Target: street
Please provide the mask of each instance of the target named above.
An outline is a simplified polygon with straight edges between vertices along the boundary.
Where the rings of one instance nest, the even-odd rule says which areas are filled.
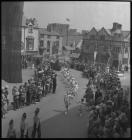
[[[79,109],[78,111],[79,105],[75,102],[73,101],[69,112],[67,116],[65,116],[64,111],[65,111],[64,100],[64,95],[65,91],[63,83],[61,79],[62,79],[60,72],[57,72],[58,76],[57,77],[57,85],[56,94],[48,94],[46,97],[42,98],[40,102],[34,105],[30,105],[30,106],[22,108],[16,111],[12,110],[8,112],[5,119],[2,119],[2,137],[5,138],[7,133],[8,126],[9,120],[13,118],[15,122],[15,127],[18,133],[18,138],[19,136],[19,130],[21,117],[24,111],[25,112],[27,113],[27,120],[28,120],[30,136],[31,136],[32,127],[33,123],[33,118],[36,107],[40,107],[40,112],[39,117],[40,115],[41,124],[42,138],[87,138],[87,130],[88,116],[88,112],[84,111],[83,116],[79,117]],[[88,81],[86,78],[82,78],[82,73],[78,71],[74,70],[70,70],[70,72],[79,84],[79,92],[78,90],[79,95],[77,100],[79,100],[83,95],[84,94],[86,85]],[[24,71],[24,78],[22,79],[27,79],[24,81],[26,81],[32,76],[33,72],[33,70]],[[10,89],[10,93],[9,97],[11,97],[11,91]]]
[[[38,107],[40,108],[40,120],[46,124],[45,126],[44,124],[44,132],[46,129],[46,134],[45,132],[46,137],[61,137],[61,135],[59,135],[55,131],[51,131],[51,128],[56,130],[60,134],[60,133],[59,128],[62,132],[64,129],[64,132],[62,134],[66,132],[68,132],[63,136],[66,137],[76,137],[77,134],[79,138],[80,137],[82,136],[75,130],[75,132],[72,133],[72,132],[75,128],[78,128],[80,130],[80,122],[81,118],[80,119],[78,112],[77,114],[78,108],[74,108],[79,105],[74,102],[72,103],[71,108],[72,109],[66,117],[64,114],[65,108],[64,103],[64,99],[63,101],[65,91],[64,88],[63,84],[61,80],[60,74],[58,73],[57,85],[56,94],[50,94],[46,96],[47,97],[41,99],[41,102],[36,104],[37,105],[31,105],[27,107],[22,108],[16,111],[12,110],[8,112],[5,119],[2,120],[2,137],[6,137],[9,120],[12,118],[15,120],[15,127],[19,132],[19,128],[21,117],[24,111],[25,113],[26,111],[28,119],[29,127],[32,127],[33,123],[33,117],[35,108]],[[77,80],[80,86],[81,87],[85,87],[85,85],[84,85],[87,81],[85,78],[82,83],[81,80],[81,75],[77,75],[81,72],[76,72],[73,70],[71,70],[72,75],[74,75],[76,79],[77,76],[79,78]],[[80,93],[84,93],[85,88],[80,88]],[[54,125],[54,127],[57,122],[57,126],[60,125],[57,129],[51,126]],[[72,122],[79,126],[77,127],[76,127],[70,122]],[[71,128],[73,127],[72,131],[70,131],[69,128]],[[43,131],[43,124],[42,126],[42,133]],[[87,127],[84,125],[82,125],[82,127]],[[63,126],[62,123],[61,123],[63,120]],[[51,121],[49,120],[51,117]],[[81,94],[80,95],[79,97],[81,97]],[[75,122],[72,121],[75,120]],[[78,121],[79,123],[79,124],[77,123]],[[86,124],[86,122],[83,123]],[[81,129],[81,130],[85,130],[83,129]],[[73,111],[76,110],[77,110],[77,111]],[[67,130],[68,128],[68,131],[65,130]],[[69,135],[68,133],[69,131]],[[76,131],[76,135],[75,134]]]

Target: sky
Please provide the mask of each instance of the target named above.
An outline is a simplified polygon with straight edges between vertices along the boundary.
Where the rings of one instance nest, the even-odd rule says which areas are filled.
[[[39,26],[43,28],[46,28],[49,23],[56,23],[69,24],[71,29],[72,28],[79,30],[77,31],[85,30],[89,30],[93,28],[94,26],[96,29],[100,29],[103,27],[107,29],[111,29],[113,25],[113,22],[117,22],[121,24],[122,24],[122,29],[125,30],[130,30],[130,3],[128,2],[104,2],[80,1],[55,1],[39,2],[35,2],[31,1],[33,2],[24,2],[24,15],[28,18],[36,18],[38,21]],[[70,22],[66,21],[66,17],[70,19]]]

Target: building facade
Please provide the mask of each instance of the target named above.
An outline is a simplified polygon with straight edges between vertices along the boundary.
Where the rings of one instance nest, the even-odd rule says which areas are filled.
[[[49,32],[45,29],[39,29],[39,50],[40,54],[49,54],[50,56],[55,55],[61,55],[62,53],[62,38],[60,34],[55,32]]]
[[[76,29],[71,29],[69,28],[69,24],[65,24],[55,23],[50,23],[52,24],[48,24],[47,29],[47,31],[51,32],[51,31],[59,33],[62,37],[62,46],[73,46],[74,44],[78,44],[78,43],[82,38],[82,34],[78,33]]]
[[[22,47],[22,54],[27,55],[34,55],[39,53],[39,29],[35,19],[34,22],[35,20],[35,24],[32,20],[31,18],[30,20],[28,19],[24,20],[27,22],[23,23],[22,29],[22,33],[21,42],[23,44]]]
[[[93,62],[105,64],[106,66],[106,64],[116,67],[114,68],[118,68],[121,65],[128,65],[130,62],[130,43],[129,39],[130,33],[129,31],[122,31],[122,25],[117,23],[113,23],[113,28],[111,29],[106,29],[103,27],[102,29],[98,30],[97,30],[94,28],[92,28],[90,32],[85,33],[83,36],[83,41],[82,46],[81,55],[80,59],[85,62],[88,62],[93,63]],[[97,51],[96,60],[94,58],[95,51],[96,53]],[[126,53],[124,53],[125,51],[126,49]]]

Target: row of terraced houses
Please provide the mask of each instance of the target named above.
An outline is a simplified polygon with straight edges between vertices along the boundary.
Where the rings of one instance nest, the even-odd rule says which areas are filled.
[[[81,61],[85,62],[90,63],[94,61],[94,52],[96,51],[97,53],[95,63],[107,64],[109,59],[109,65],[111,65],[115,67],[115,68],[119,68],[119,66],[126,66],[130,67],[130,31],[123,31],[122,29],[122,25],[118,23],[113,23],[113,28],[111,29],[106,29],[103,27],[99,30],[98,30],[93,27],[89,32],[87,31],[86,30],[83,34],[83,41],[82,46],[81,53],[80,57]]]

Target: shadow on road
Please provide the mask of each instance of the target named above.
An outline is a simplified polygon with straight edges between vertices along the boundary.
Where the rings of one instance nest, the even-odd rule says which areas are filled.
[[[64,113],[64,109],[63,111],[61,110],[53,109],[53,111],[61,113]]]
[[[71,108],[66,116],[64,113],[64,111],[54,109],[54,111],[56,111],[60,112],[60,114],[53,117],[45,121],[41,122],[41,126],[42,138],[87,138],[87,128],[88,116],[88,112],[85,111],[81,117],[79,115],[79,106],[77,106],[72,109]],[[29,128],[29,136],[31,136],[31,134],[32,128]]]

